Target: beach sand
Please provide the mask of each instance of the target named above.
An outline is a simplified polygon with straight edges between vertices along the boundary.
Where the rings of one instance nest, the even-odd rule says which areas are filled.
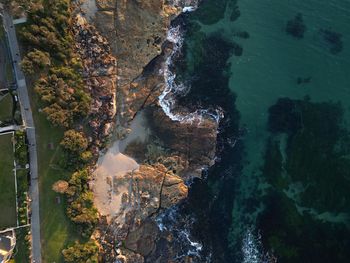
[[[144,142],[147,138],[149,133],[148,129],[145,125],[144,116],[140,112],[132,122],[130,127],[131,133],[124,139],[120,141],[115,141],[105,154],[98,159],[97,168],[94,173],[93,187],[94,197],[94,203],[101,215],[107,216],[107,218],[110,218],[117,214],[121,211],[121,200],[124,193],[130,195],[132,180],[125,178],[125,174],[136,170],[139,168],[139,164],[132,158],[122,153],[129,143],[136,141]]]

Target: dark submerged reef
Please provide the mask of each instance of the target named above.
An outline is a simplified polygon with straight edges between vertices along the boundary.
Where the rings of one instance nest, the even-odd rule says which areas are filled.
[[[350,163],[349,159],[350,149],[349,131],[343,127],[343,110],[340,104],[331,102],[325,103],[314,103],[307,98],[303,100],[292,100],[284,97],[269,109],[269,127],[271,135],[266,147],[265,162],[262,171],[270,186],[265,202],[267,208],[259,219],[259,227],[265,248],[274,252],[280,262],[310,262],[348,262],[350,255],[350,232],[348,219],[338,222],[332,222],[322,213],[329,212],[335,216],[350,211],[350,197],[348,193],[350,188]],[[283,149],[280,134],[287,134],[287,148]],[[291,194],[290,188],[292,184],[300,186],[298,190]]]
[[[322,37],[323,42],[326,47],[328,48],[330,53],[332,54],[336,54],[340,53],[343,49],[342,34],[340,33],[338,33],[329,29],[321,29],[319,32]]]
[[[194,110],[199,108],[208,109],[223,109],[225,116],[220,123],[218,139],[218,159],[215,165],[206,172],[206,180],[195,180],[191,187],[187,201],[179,208],[183,218],[189,216],[195,219],[195,223],[191,226],[191,233],[193,237],[204,245],[200,262],[207,262],[206,258],[210,255],[212,262],[232,262],[232,255],[227,238],[232,219],[232,210],[236,178],[241,169],[241,161],[242,145],[237,140],[240,134],[239,125],[239,114],[235,107],[235,95],[229,90],[230,66],[228,59],[233,55],[239,55],[243,52],[242,48],[219,33],[207,35],[201,32],[196,22],[199,18],[202,23],[215,23],[222,17],[225,10],[223,3],[227,5],[228,1],[206,1],[201,5],[211,5],[218,10],[203,17],[200,8],[191,15],[184,15],[180,18],[186,30],[185,37],[185,43],[182,56],[178,57],[175,62],[178,81],[190,81],[191,88],[186,94],[186,96],[178,95],[177,101],[179,105],[183,105]],[[250,36],[245,32],[244,37]]]
[[[196,239],[201,241],[204,245],[204,256],[211,252],[213,262],[230,262],[231,257],[228,246],[229,244],[227,238],[231,221],[231,211],[233,206],[235,177],[240,171],[240,147],[239,142],[234,148],[230,146],[230,143],[236,140],[239,133],[238,124],[239,116],[235,106],[235,96],[228,88],[228,84],[229,76],[226,69],[228,68],[227,60],[231,55],[234,48],[232,44],[224,40],[216,35],[205,38],[202,44],[207,52],[203,58],[203,62],[195,67],[196,76],[192,82],[192,86],[191,91],[184,97],[178,99],[179,103],[183,105],[195,104],[203,106],[204,108],[219,107],[223,109],[225,113],[225,118],[221,120],[220,129],[220,133],[218,139],[218,152],[220,160],[211,168],[207,172],[208,175],[207,180],[198,180],[194,182],[190,191],[188,201],[184,208],[185,213],[192,214],[197,221],[193,226],[192,233]]]
[[[301,13],[299,13],[292,19],[287,22],[285,32],[286,30],[286,33],[298,39],[302,39],[306,30],[306,25],[304,24],[303,17]]]
[[[206,172],[206,180],[195,180],[191,187],[188,200],[179,207],[176,231],[185,225],[190,228],[192,239],[203,244],[202,257],[194,262],[207,262],[209,254],[212,262],[229,263],[242,262],[241,248],[244,229],[238,229],[236,223],[242,223],[246,228],[251,220],[249,216],[255,213],[262,202],[265,208],[258,216],[256,228],[252,229],[253,235],[261,233],[262,248],[278,257],[278,262],[321,262],[348,262],[350,241],[349,236],[349,221],[334,223],[337,215],[349,211],[350,198],[347,193],[350,188],[349,182],[350,174],[350,143],[348,132],[343,125],[343,110],[338,103],[312,103],[308,97],[303,100],[281,99],[269,109],[268,129],[271,137],[266,141],[265,160],[256,183],[257,192],[242,201],[238,192],[240,180],[244,180],[242,170],[244,164],[244,145],[240,138],[244,134],[240,127],[239,113],[235,106],[236,96],[229,90],[230,67],[228,60],[234,55],[241,56],[244,49],[231,38],[248,39],[249,33],[242,31],[229,36],[219,32],[211,34],[204,33],[197,22],[207,25],[216,23],[224,17],[232,21],[236,20],[240,13],[235,0],[204,0],[197,11],[184,14],[174,22],[182,25],[185,30],[185,41],[182,54],[176,58],[174,65],[177,73],[177,80],[190,85],[191,89],[182,94],[177,94],[177,103],[192,110],[221,108],[225,113],[225,118],[221,120],[218,141],[218,159],[215,165]],[[306,30],[302,15],[300,14],[287,23],[286,32],[299,39],[303,37]],[[311,80],[310,76],[296,78],[297,84],[308,84]],[[267,182],[269,186],[264,194],[258,192],[260,182]],[[327,36],[327,43],[336,41],[337,36]],[[240,207],[237,215],[233,209],[236,201]]]
[[[192,19],[197,20],[206,25],[209,25],[217,23],[218,21],[224,17],[226,6],[230,0],[219,0],[215,1],[209,0],[202,0],[201,3],[196,11],[196,12],[191,15]]]

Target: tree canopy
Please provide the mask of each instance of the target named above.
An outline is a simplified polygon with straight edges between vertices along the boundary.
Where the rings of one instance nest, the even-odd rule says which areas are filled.
[[[95,241],[91,240],[86,243],[82,244],[82,243],[77,242],[73,245],[68,247],[68,248],[63,250],[63,254],[65,262],[84,263],[97,263],[98,261],[98,251],[99,249]]]
[[[84,152],[87,148],[88,146],[88,142],[84,134],[75,130],[71,129],[72,130],[68,130],[64,133],[64,137],[60,144],[63,148],[69,151],[73,152],[80,153]]]

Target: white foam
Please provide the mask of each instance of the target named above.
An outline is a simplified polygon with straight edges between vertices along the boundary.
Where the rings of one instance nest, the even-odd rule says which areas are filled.
[[[181,225],[181,229],[178,223],[179,221],[178,206],[173,206],[157,216],[156,220],[159,230],[163,232],[163,231],[167,230],[172,232],[176,240],[180,243],[182,248],[181,253],[176,256],[176,260],[182,258],[186,256],[191,256],[200,257],[200,253],[204,247],[200,243],[192,240],[190,236],[190,226],[194,223],[193,219],[189,218],[186,221],[186,223]]]
[[[182,11],[183,13],[188,12],[192,12],[196,10],[196,7],[190,6],[186,6],[188,7],[184,7]]]
[[[188,253],[187,251],[187,255],[192,256],[200,256],[200,252],[202,251],[203,246],[199,243],[191,240],[190,237],[189,233],[185,230],[183,230],[182,233],[186,239],[189,243],[192,249],[189,249]]]
[[[176,73],[171,70],[171,67],[174,59],[182,49],[184,39],[181,30],[181,26],[179,26],[169,28],[167,35],[167,40],[173,44],[173,49],[170,55],[167,57],[164,68],[159,72],[164,75],[165,85],[165,89],[159,97],[159,103],[164,112],[168,117],[174,121],[178,121],[184,123],[191,123],[196,122],[201,123],[204,115],[212,118],[218,123],[224,116],[223,112],[220,108],[212,110],[210,109],[199,109],[193,112],[187,114],[183,114],[174,112],[176,102],[173,95],[180,94],[184,94],[191,88],[183,83],[178,83],[175,81],[176,77]],[[183,8],[183,12],[191,12],[197,9],[197,4],[192,6],[186,6]]]
[[[242,244],[243,263],[268,263],[269,261],[269,256],[267,253],[266,256],[262,250],[262,246],[260,234],[256,236],[254,235],[252,230],[248,229],[245,234]]]

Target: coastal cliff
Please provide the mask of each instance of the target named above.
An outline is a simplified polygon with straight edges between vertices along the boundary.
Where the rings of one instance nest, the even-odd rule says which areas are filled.
[[[97,75],[90,72],[91,91],[97,86],[104,82],[111,90],[105,94],[96,94],[92,103],[96,118],[89,123],[96,135],[102,132],[102,138],[110,137],[115,141],[104,155],[100,155],[91,185],[94,193],[94,202],[100,214],[100,222],[93,236],[100,243],[103,262],[177,262],[174,258],[176,253],[172,235],[169,231],[161,231],[157,224],[157,218],[161,213],[184,200],[188,193],[187,181],[202,176],[202,171],[214,164],[218,123],[214,118],[204,115],[191,121],[180,122],[168,116],[160,104],[160,97],[167,85],[164,75],[164,69],[175,47],[173,43],[167,40],[167,32],[170,27],[170,22],[183,11],[184,4],[161,0],[142,1],[138,0],[96,0],[97,10],[89,23],[78,13],[76,20],[77,27],[76,39],[78,47],[84,47],[81,55],[89,69],[104,67],[103,73]],[[185,108],[177,107],[177,113],[186,116],[189,111]],[[103,59],[95,51],[101,49],[107,52]],[[96,45],[91,50],[85,48],[92,43]]]

